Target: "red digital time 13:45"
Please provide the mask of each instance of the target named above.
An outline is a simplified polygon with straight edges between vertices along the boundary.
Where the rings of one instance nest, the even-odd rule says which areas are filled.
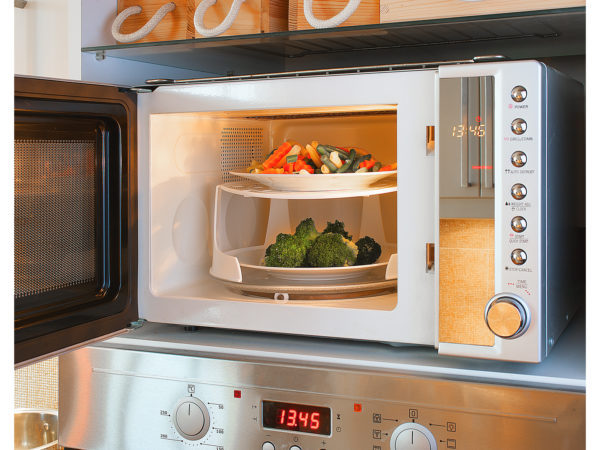
[[[304,429],[308,427],[312,430],[318,430],[320,427],[320,412],[312,412],[293,409],[282,409],[277,409],[278,424],[293,428],[300,426]]]
[[[297,432],[325,435],[331,435],[331,409],[327,407],[271,401],[264,400],[262,403],[263,427],[268,428]]]

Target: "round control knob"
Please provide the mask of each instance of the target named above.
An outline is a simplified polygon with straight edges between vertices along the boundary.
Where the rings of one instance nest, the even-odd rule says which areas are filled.
[[[518,233],[524,232],[527,227],[527,222],[525,218],[521,216],[516,216],[511,219],[511,226],[512,230]]]
[[[486,323],[491,332],[497,336],[506,339],[514,339],[524,334],[528,329],[530,322],[530,314],[525,302],[513,295],[509,294],[498,294],[487,303],[484,314]]]
[[[525,133],[527,129],[527,124],[525,120],[521,118],[516,118],[518,119],[514,119],[511,123],[511,130],[514,134],[519,135],[520,135]]]
[[[519,85],[514,87],[511,91],[511,96],[512,100],[519,103],[524,101],[527,97],[527,91],[523,86]]]
[[[437,450],[437,446],[435,438],[429,429],[417,423],[407,422],[397,427],[392,434],[390,441],[390,450]]]
[[[527,189],[524,184],[519,183],[515,183],[511,188],[511,194],[514,199],[518,200],[522,200],[527,194]]]
[[[207,434],[210,426],[210,417],[207,408],[202,401],[194,397],[187,397],[178,401],[174,408],[172,416],[174,426],[181,436],[188,440],[199,440]]]
[[[511,156],[511,161],[512,165],[519,168],[524,166],[525,165],[527,161],[527,157],[525,153],[521,151],[515,151]]]
[[[521,249],[516,249],[511,252],[511,261],[516,265],[523,265],[527,260],[527,255],[525,251]]]
[[[262,446],[262,450],[275,450],[275,445],[271,442],[267,441],[265,442],[264,442]]]
[[[289,450],[302,450],[301,447],[297,446],[298,445],[294,445],[290,447]]]

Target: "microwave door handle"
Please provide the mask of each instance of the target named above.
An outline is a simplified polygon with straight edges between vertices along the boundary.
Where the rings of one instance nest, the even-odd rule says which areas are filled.
[[[484,129],[479,131],[483,134],[483,143],[484,149],[483,153],[484,157],[483,182],[484,188],[489,189],[494,189],[494,172],[493,168],[494,148],[494,135],[493,131],[494,119],[494,108],[493,77],[483,77],[481,80],[482,104],[482,110]]]
[[[467,129],[463,129],[463,133],[461,137],[460,166],[460,182],[461,188],[467,188],[470,186],[469,179],[469,146],[468,123],[468,95],[469,91],[468,86],[468,78],[462,78],[460,87],[461,93],[461,125]]]

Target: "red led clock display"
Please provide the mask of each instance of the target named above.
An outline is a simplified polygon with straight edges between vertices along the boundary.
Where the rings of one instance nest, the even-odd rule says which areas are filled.
[[[330,435],[331,431],[331,409],[325,407],[269,401],[263,401],[263,427],[291,431],[324,435]]]

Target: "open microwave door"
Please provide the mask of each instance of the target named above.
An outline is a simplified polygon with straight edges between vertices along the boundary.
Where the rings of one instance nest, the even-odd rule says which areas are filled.
[[[136,95],[113,86],[104,86],[73,82],[15,77],[14,278],[14,311],[15,365],[19,366],[122,332],[127,325],[138,318],[137,297],[137,181],[136,142]]]

